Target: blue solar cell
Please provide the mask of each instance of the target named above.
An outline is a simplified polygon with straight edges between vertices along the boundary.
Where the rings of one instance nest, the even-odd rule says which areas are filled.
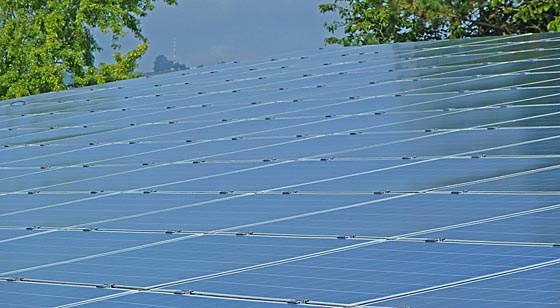
[[[8,180],[21,177],[26,174],[27,174],[31,171],[30,170],[18,169],[0,168],[0,169],[2,173],[0,176],[0,181],[3,180]]]
[[[0,304],[4,307],[54,307],[69,304],[80,301],[102,296],[113,295],[119,292],[115,290],[68,286],[59,286],[28,283],[8,282],[0,281]]]
[[[560,266],[554,265],[492,279],[426,293],[378,303],[373,305],[402,306],[412,305],[416,307],[536,307],[557,307],[560,302]]]
[[[246,168],[236,168],[243,171],[233,173],[209,179],[202,179],[195,181],[186,183],[182,183],[166,186],[169,190],[210,190],[214,189],[240,191],[280,190],[289,189],[299,190],[301,188],[306,188],[311,187],[311,191],[315,186],[310,184],[312,183],[325,181],[323,180],[339,177],[343,177],[357,173],[380,169],[403,164],[402,161],[368,161],[366,164],[353,162],[341,162],[333,161],[329,164],[319,161],[297,162],[281,162],[264,166],[262,164],[256,165],[254,169]],[[342,191],[352,191],[343,186],[339,186]],[[241,167],[243,164],[231,164]],[[202,167],[205,168],[211,164],[209,164]],[[317,191],[326,191],[320,189]]]
[[[289,220],[300,215],[304,215],[342,208],[349,205],[381,199],[371,195],[339,196],[310,195],[292,194],[288,195],[280,194],[273,194],[269,195],[252,195],[241,197],[234,195],[214,199],[215,202],[200,206],[186,207],[182,209],[137,217],[131,217],[98,224],[102,228],[154,229],[174,229],[208,231],[227,229],[248,232],[262,229],[259,225],[264,225],[281,220]],[[300,228],[292,228],[282,233],[296,232]],[[286,194],[292,192],[288,190]]]
[[[84,192],[66,195],[62,194],[51,195],[43,193],[28,195],[19,195],[9,196],[8,200],[22,203],[12,203],[0,217],[0,225],[11,226],[19,226],[68,227],[72,226],[81,227],[115,220],[138,217],[138,215],[151,215],[172,209],[177,209],[207,202],[218,198],[217,194],[212,195],[196,194],[161,194],[153,193],[149,190],[125,194],[110,192],[101,193]],[[174,228],[174,224],[158,221],[157,225],[163,229]],[[116,228],[120,228],[117,223]],[[120,229],[125,228],[121,225]]]
[[[135,234],[119,233],[87,232],[63,232],[43,231],[41,232],[30,232],[29,235],[34,235],[19,240],[1,243],[3,252],[0,256],[0,276],[4,277],[8,276],[27,277],[27,272],[30,268],[39,267],[57,262],[64,262],[68,260],[79,258],[88,258],[94,255],[147,244],[172,238],[163,234],[142,234],[142,236],[136,236]]]
[[[363,174],[337,180],[307,185],[299,189],[305,191],[414,191],[452,189],[456,187],[463,187],[460,189],[474,189],[460,183],[468,184],[473,181],[491,179],[526,171],[554,166],[559,162],[557,158],[524,160],[512,159],[489,160],[481,159],[458,160],[454,159],[421,160],[404,158],[398,168],[388,168],[384,170],[374,165],[369,169],[362,169]],[[344,167],[351,166],[352,162],[343,162]],[[477,184],[488,188],[488,183]],[[363,166],[371,162],[367,162],[358,165]],[[332,169],[337,166],[334,163]],[[379,172],[373,170],[380,170]]]
[[[557,139],[551,139],[532,143],[519,145],[512,147],[494,150],[485,152],[488,155],[496,155],[494,156],[503,155],[557,155],[557,153],[560,153],[560,144]]]
[[[556,107],[551,105],[547,107],[530,108],[522,111],[517,108],[490,108],[466,110],[462,110],[434,111],[420,114],[398,113],[392,114],[388,113],[376,118],[374,123],[370,123],[371,129],[377,131],[395,130],[396,127],[401,130],[420,130],[437,128],[442,129],[465,129],[481,127],[496,127],[500,126],[509,127],[523,127],[548,126],[555,125],[558,116]],[[509,102],[515,102],[516,100],[514,96]]]
[[[380,198],[360,203],[354,203],[354,207],[336,211],[254,226],[250,231],[270,233],[295,233],[300,234],[349,235],[383,237],[390,237],[412,233],[417,237],[447,238],[489,240],[507,237],[510,241],[524,241],[527,237],[542,238],[546,236],[550,239],[555,237],[554,231],[558,229],[555,225],[553,216],[545,222],[538,219],[542,216],[552,215],[552,211],[543,212],[532,220],[519,221],[509,224],[509,220],[483,223],[479,225],[460,228],[459,224],[468,223],[495,217],[548,207],[560,203],[560,196],[505,196],[483,195],[453,195],[449,194],[443,195],[417,195],[409,196],[384,194],[386,201]],[[469,230],[489,230],[487,237],[477,236],[473,233],[462,233]],[[502,233],[511,232],[510,236],[497,234],[498,230],[492,230],[496,225],[505,224]],[[450,230],[434,233],[429,230],[448,226]],[[525,230],[525,236],[521,230]]]
[[[140,249],[88,259],[26,271],[17,274],[29,278],[51,280],[61,280],[90,283],[101,282],[122,285],[147,287],[184,279],[216,274],[246,267],[261,265],[350,245],[349,242],[330,239],[277,238],[273,241],[265,237],[227,236],[191,236],[185,235],[182,240],[166,242],[162,239],[160,245],[147,247]],[[145,239],[145,235],[132,234],[127,236],[138,241]],[[44,264],[49,264],[49,260],[45,260]],[[20,259],[19,263],[25,262]]]
[[[37,232],[37,231],[30,230],[14,229],[0,229],[0,243],[10,239],[17,238],[23,236],[28,236]],[[29,228],[33,228],[34,229],[30,224]]]
[[[246,151],[228,154],[218,157],[221,159],[256,159],[271,158],[284,159],[307,158],[341,158],[354,157],[373,158],[378,157],[382,158],[389,156],[385,153],[380,149],[388,148],[390,144],[397,143],[404,139],[411,139],[424,135],[424,133],[406,133],[379,135],[361,135],[355,131],[351,138],[347,137],[353,132],[348,132],[343,135],[321,136],[310,134],[297,133],[296,129],[289,139],[276,139],[276,145],[273,143],[266,147],[253,146],[254,150],[251,150],[252,141],[246,140],[242,140],[241,144],[247,144]],[[378,150],[377,155],[368,156],[366,150],[361,150],[367,147],[371,147]],[[400,152],[392,158],[399,158],[411,152]],[[352,155],[355,153],[362,153],[359,155]]]
[[[63,195],[59,194],[55,195],[43,195],[37,199],[36,191],[30,191],[24,194],[1,195],[0,198],[2,205],[0,208],[0,217],[3,217],[11,215],[15,212],[26,211],[33,209],[37,209],[55,204],[62,203],[78,199],[81,197],[74,195]],[[9,223],[6,220],[4,223],[0,223],[0,225],[14,225],[14,223]]]
[[[238,300],[215,298],[208,298],[192,296],[181,296],[170,294],[146,293],[136,293],[138,294],[129,295],[113,299],[96,302],[89,304],[83,305],[83,307],[93,308],[98,307],[113,307],[117,308],[150,307],[175,308],[188,307],[214,307],[218,306],[222,307],[243,308],[247,307],[251,308],[256,307],[258,308],[263,307],[285,307],[285,303],[262,302],[256,301]]]
[[[557,223],[560,221],[560,209],[552,209],[543,212],[516,217],[474,226],[428,234],[427,237],[467,240],[523,242],[538,243],[560,243],[560,224]],[[556,202],[555,205],[560,205],[560,202]]]
[[[246,134],[252,134],[259,131],[266,130],[279,130],[285,126],[296,125],[309,122],[306,120],[290,120],[286,122],[272,121],[248,121],[243,119],[239,119],[221,117],[210,123],[189,123],[177,125],[156,126],[152,125],[142,126],[136,126],[130,129],[123,129],[98,136],[88,139],[82,139],[86,141],[107,142],[135,140],[152,138],[153,136],[158,137],[189,139],[210,139],[230,137]]]
[[[494,182],[464,186],[460,189],[465,189],[475,191],[504,191],[513,192],[517,191],[522,192],[551,192],[560,190],[560,184],[557,179],[560,177],[560,169],[555,169],[559,166],[555,164],[550,166],[554,169],[548,171],[544,171],[532,174],[522,175],[516,177],[503,179]],[[525,163],[529,164],[530,160]]]
[[[174,288],[242,295],[281,297],[304,297],[313,301],[323,301],[347,304],[449,283],[556,259],[560,256],[560,252],[552,248],[515,247],[420,243],[385,243],[286,264],[197,282],[174,286]]]
[[[548,142],[545,138],[557,138],[559,131],[555,129],[534,131],[535,130],[485,130],[449,131],[433,128],[418,134],[415,138],[413,134],[398,134],[403,137],[401,142],[395,142],[388,144],[368,142],[371,131],[365,131],[351,139],[340,136],[327,137],[328,140],[346,139],[343,143],[349,143],[354,146],[347,149],[356,149],[352,151],[348,151],[338,155],[342,157],[400,157],[408,155],[415,155],[421,157],[456,155],[479,158],[475,155],[483,155],[487,156],[500,155],[505,152],[511,155],[544,154],[529,152],[535,147],[544,148],[552,142]],[[528,146],[522,148],[519,144],[531,142]],[[354,144],[362,142],[362,149]],[[493,149],[500,147],[503,151]]]
[[[218,140],[209,140],[186,137],[182,139],[172,138],[155,140],[123,141],[113,141],[116,143],[94,143],[90,145],[86,143],[78,143],[74,146],[62,146],[32,147],[32,151],[26,150],[22,147],[14,150],[3,165],[10,165],[6,168],[27,168],[29,174],[43,167],[53,167],[51,169],[58,167],[73,166],[80,167],[85,164],[91,164],[97,166],[119,167],[114,165],[122,164],[133,168],[135,164],[139,167],[145,163],[160,164],[164,163],[191,162],[195,160],[207,159],[222,160],[229,155],[248,153],[267,147],[268,148],[279,149],[281,145],[294,140],[296,136],[288,136],[284,138],[258,139],[248,139],[232,140],[233,136],[229,138]],[[24,152],[28,155],[19,155]]]
[[[7,143],[5,140],[16,137],[20,135],[32,133],[42,131],[39,129],[29,129],[21,130],[6,128],[2,129],[0,129],[0,137],[3,141],[1,146],[5,146]],[[5,149],[0,149],[3,150]]]
[[[30,144],[38,145],[45,144],[49,142],[64,140],[71,140],[76,137],[87,135],[98,134],[112,130],[110,128],[94,127],[66,127],[58,128],[54,125],[33,133],[24,133],[14,137],[6,138],[1,142],[5,145],[16,146]]]
[[[21,162],[18,166],[22,167],[41,166],[39,162],[48,163],[56,163],[56,161],[51,162],[50,160],[41,160],[40,158],[46,155],[51,155],[55,153],[61,153],[67,151],[74,151],[81,148],[80,146],[72,145],[62,145],[54,147],[46,146],[41,146],[38,144],[35,146],[16,146],[0,150],[2,154],[0,164],[1,167],[9,168],[8,165],[11,167],[17,167],[18,165],[16,162]],[[75,157],[71,157],[66,160],[66,164],[81,161],[80,158]]]

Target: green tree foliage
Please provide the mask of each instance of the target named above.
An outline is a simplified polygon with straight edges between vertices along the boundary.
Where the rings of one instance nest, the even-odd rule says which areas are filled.
[[[354,45],[360,45],[423,40],[513,34],[553,31],[560,31],[560,1],[556,0],[332,0],[333,2],[319,5],[320,13],[337,13],[340,19],[330,23],[325,23],[326,29],[335,35],[344,32],[343,36],[326,38],[326,43],[331,44]]]
[[[64,89],[68,86],[63,81],[64,76],[73,76],[71,86],[83,86],[130,78],[135,76],[133,72],[137,65],[137,61],[145,52],[148,46],[147,39],[143,36],[140,26],[140,19],[153,9],[155,0],[8,0],[0,2],[0,98],[11,98]],[[98,68],[94,66],[94,53],[101,50],[93,34],[94,28],[111,35],[115,64],[100,64]],[[124,55],[119,52],[121,48],[118,41],[130,33],[140,40],[138,47]],[[177,0],[163,0],[168,4],[177,4]]]
[[[153,67],[154,72],[159,73],[173,71],[183,70],[187,69],[186,65],[175,62],[172,61],[167,59],[168,58],[163,55],[158,55],[160,56],[157,56],[154,62],[154,69]]]

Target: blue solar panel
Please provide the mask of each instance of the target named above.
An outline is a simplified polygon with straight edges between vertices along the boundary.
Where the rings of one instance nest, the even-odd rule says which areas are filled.
[[[37,269],[29,268],[33,261],[21,260],[16,261],[19,269],[8,274],[52,281],[69,281],[92,284],[99,281],[112,284],[145,287],[152,287],[186,279],[193,279],[203,276],[220,274],[226,272],[275,262],[351,245],[346,241],[336,241],[320,239],[279,238],[272,242],[268,238],[235,236],[213,236],[183,235],[172,238],[163,238],[158,238],[145,248],[144,243],[127,242],[121,253],[109,254],[101,254],[94,258],[81,258],[77,255],[67,254],[68,259],[56,264],[52,264],[62,258],[58,255],[53,259],[42,260],[46,265]],[[94,247],[78,247],[88,255],[95,253]],[[52,250],[61,248],[54,246]],[[128,235],[134,238],[140,236]],[[38,256],[29,256],[30,259]]]
[[[557,182],[560,163],[559,34],[540,34],[343,48],[337,47],[285,54],[278,57],[226,63],[147,77],[0,102],[0,304],[9,307],[178,307],[193,306],[256,307],[283,304],[303,304],[327,307],[354,306],[471,307],[550,307],[560,305],[558,284],[560,191]]]
[[[422,243],[384,243],[292,263],[198,282],[174,286],[174,288],[204,291],[211,290],[221,293],[287,298],[310,298],[319,302],[331,302],[348,305],[374,298],[426,288],[512,269],[533,264],[557,259],[560,253],[547,248],[508,248],[488,246]]]
[[[511,218],[505,221],[460,228],[456,225],[533,210],[546,209],[560,203],[560,196],[534,196],[528,195],[512,196],[479,195],[473,194],[453,195],[449,193],[437,195],[425,195],[385,194],[386,198],[350,204],[351,207],[325,213],[283,221],[274,222],[251,227],[251,231],[266,233],[286,233],[336,235],[340,234],[379,237],[389,237],[427,230],[415,235],[420,237],[448,238],[488,240],[493,239],[478,236],[470,237],[455,237],[454,235],[471,229],[482,228],[493,228],[494,225],[505,224],[517,218]],[[526,241],[519,236],[536,237],[538,233],[531,232],[531,228],[554,228],[554,218],[535,225],[527,225],[528,229],[518,233],[519,238],[515,238],[516,232],[509,229],[511,233],[510,241]],[[438,232],[434,236],[429,230],[453,226],[457,228]],[[552,214],[552,210],[541,213],[538,217]],[[499,236],[495,234],[487,236],[495,239]]]
[[[113,192],[105,193],[95,191],[58,193],[51,194],[32,191],[25,193],[6,196],[2,198],[8,202],[0,215],[1,225],[30,226],[31,222],[38,226],[51,226],[62,227],[137,214],[164,210],[187,205],[192,203],[196,204],[211,200],[213,196],[199,195],[145,194],[144,191],[128,194],[122,194]],[[29,193],[35,196],[40,195],[40,198],[30,198]],[[143,194],[142,198],[138,198],[139,194]],[[104,199],[101,203],[99,199]]]
[[[0,229],[0,242],[7,242],[15,238],[19,238],[20,237],[33,235],[33,234],[37,232],[28,232],[32,230],[4,230]]]
[[[121,293],[117,290],[101,289],[81,287],[46,284],[7,282],[2,281],[0,284],[0,298],[4,307],[55,307],[93,298],[99,296],[108,296]]]
[[[34,236],[24,237],[22,236],[17,240],[2,243],[3,248],[3,252],[1,256],[0,276],[14,276],[19,277],[18,273],[23,273],[38,267],[44,267],[45,265],[64,264],[70,260],[79,260],[83,259],[87,260],[93,256],[98,257],[110,252],[137,247],[152,243],[171,239],[163,234],[144,234],[140,237],[133,234],[122,233],[114,234],[99,232],[88,232],[85,227],[83,233],[74,232],[53,232],[48,230],[41,232],[33,232]]]
[[[560,213],[560,209],[553,209],[545,211],[507,219],[502,221],[468,227],[429,234],[427,236],[438,238],[450,238],[462,240],[499,241],[506,242],[547,243],[560,243],[560,224],[558,224]],[[555,205],[559,205],[558,201]]]
[[[92,308],[99,307],[113,307],[118,308],[122,307],[126,308],[141,307],[181,308],[182,307],[224,307],[245,308],[247,307],[252,308],[256,307],[273,308],[286,307],[285,302],[277,303],[261,301],[251,301],[219,298],[218,296],[212,297],[205,295],[203,297],[191,296],[183,296],[154,293],[139,293],[135,294],[88,304],[85,304],[84,307]]]
[[[485,185],[478,184],[465,186],[465,189],[474,190],[506,191],[528,191],[532,192],[547,191],[558,191],[560,183],[556,181],[560,176],[560,171],[555,168],[551,170],[546,170],[541,173],[529,175],[524,175],[514,178],[504,179],[493,183],[489,183]],[[555,164],[550,167],[557,167],[557,165]]]
[[[389,301],[382,302],[377,305],[400,306],[406,306],[411,304],[415,307],[526,307],[556,307],[560,301],[558,294],[560,290],[560,266],[554,265],[524,272],[455,287]]]
[[[314,195],[293,194],[291,195],[263,194],[258,196],[244,197],[240,195],[232,195],[229,200],[221,201],[217,200],[207,206],[187,206],[183,209],[172,211],[156,213],[142,217],[132,217],[128,219],[121,219],[95,224],[103,228],[154,229],[165,229],[171,226],[175,229],[187,230],[206,231],[225,229],[245,231],[260,230],[260,226],[301,215],[312,213],[335,210],[346,205],[358,204],[368,202],[373,202],[382,198],[365,195],[334,195],[327,199]],[[288,233],[297,231],[295,229],[290,229]]]

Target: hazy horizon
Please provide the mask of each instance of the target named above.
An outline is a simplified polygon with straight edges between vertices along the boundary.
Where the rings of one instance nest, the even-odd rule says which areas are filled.
[[[176,37],[176,46],[177,62],[192,66],[213,64],[223,61],[241,60],[299,50],[318,48],[324,46],[324,39],[329,35],[322,24],[332,17],[318,13],[318,5],[329,1],[327,0],[199,0],[181,1],[178,6],[169,6],[160,1],[156,2],[156,8],[143,19],[142,26],[145,35],[150,42],[150,48],[139,63],[139,70],[143,72],[152,71],[155,58],[162,54],[172,61],[173,57],[173,38]],[[96,55],[98,62],[112,62],[110,48]],[[135,46],[138,41],[127,37],[123,42],[123,54]],[[103,48],[108,48],[110,42],[107,37],[98,37]]]

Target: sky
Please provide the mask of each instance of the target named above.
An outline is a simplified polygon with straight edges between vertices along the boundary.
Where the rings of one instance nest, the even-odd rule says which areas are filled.
[[[179,6],[171,6],[164,4],[162,0],[156,2],[156,8],[143,19],[142,28],[150,43],[150,48],[139,63],[139,70],[145,72],[152,71],[155,58],[159,55],[165,55],[169,60],[173,59],[173,38],[176,37],[177,62],[191,66],[212,64],[224,61],[240,60],[275,55],[295,50],[315,49],[324,46],[324,39],[329,36],[322,23],[334,17],[318,13],[318,4],[330,2],[327,0],[179,0]],[[110,48],[98,55],[97,60],[112,63]],[[123,53],[131,49],[138,43],[130,38],[123,41]],[[102,46],[110,46],[110,41],[102,36],[99,40]]]

